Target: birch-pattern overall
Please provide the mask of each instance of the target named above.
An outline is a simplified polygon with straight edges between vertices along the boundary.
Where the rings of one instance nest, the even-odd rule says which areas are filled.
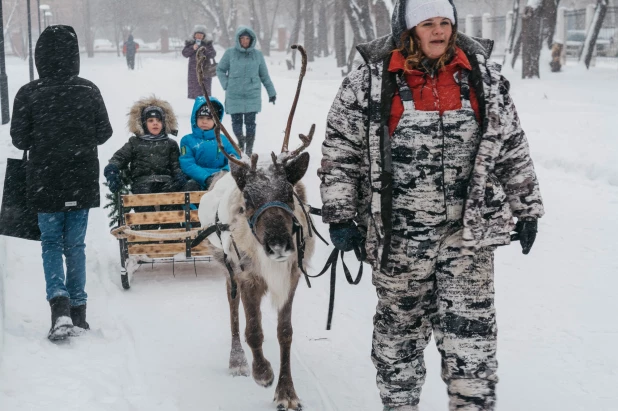
[[[469,97],[468,72],[462,71],[456,75],[461,91],[462,109],[443,112],[416,111],[411,91],[402,74],[398,76],[399,91],[404,107],[404,113],[391,138],[393,170],[393,231],[389,264],[372,274],[379,299],[374,324],[372,358],[377,370],[377,381],[383,403],[387,407],[411,406],[416,409],[426,374],[423,353],[433,332],[442,360],[442,378],[447,383],[451,410],[493,410],[495,405],[495,386],[497,382],[496,339],[497,332],[494,307],[493,248],[480,249],[473,255],[462,255],[462,219],[468,184],[481,134]],[[422,92],[432,92],[435,88],[428,85],[433,79],[428,77],[428,84]]]

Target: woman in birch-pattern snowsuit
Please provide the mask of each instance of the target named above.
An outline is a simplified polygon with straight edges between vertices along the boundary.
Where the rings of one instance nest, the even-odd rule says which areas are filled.
[[[320,174],[324,222],[330,224],[331,239],[337,248],[348,251],[355,246],[365,246],[379,300],[375,315],[372,354],[384,410],[416,411],[426,372],[422,354],[433,332],[442,360],[442,377],[448,388],[451,410],[494,410],[497,375],[496,346],[497,331],[494,305],[493,252],[496,246],[510,244],[510,231],[517,231],[524,254],[528,254],[536,236],[537,220],[545,213],[528,145],[509,92],[509,83],[500,73],[500,65],[488,61],[494,43],[457,33],[456,10],[449,0],[399,0],[394,6],[392,34],[358,48],[365,61],[345,78],[329,113]]]
[[[205,56],[209,62],[216,57],[216,52],[212,40],[206,38],[206,27],[202,25],[196,25],[194,28],[193,38],[185,42],[185,46],[182,52],[184,57],[189,59],[188,64],[188,99],[194,99],[203,94],[202,90],[197,77],[197,52],[199,48],[205,48]],[[204,77],[204,84],[208,93],[211,94],[212,77]]]

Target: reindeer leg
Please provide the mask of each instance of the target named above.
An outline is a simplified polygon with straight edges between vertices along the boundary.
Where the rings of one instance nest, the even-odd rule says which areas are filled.
[[[299,411],[303,409],[295,390],[291,373],[291,369],[290,356],[293,332],[291,317],[292,315],[292,307],[294,296],[299,279],[299,275],[295,275],[292,281],[289,300],[285,304],[279,312],[278,319],[277,335],[280,347],[280,371],[278,383],[275,392],[274,402],[276,402],[277,410],[284,411],[288,409],[293,409]]]
[[[262,346],[264,338],[261,322],[262,318],[260,304],[266,290],[266,286],[263,280],[254,277],[241,283],[241,296],[246,318],[246,326],[245,335],[247,344],[250,346],[253,356],[252,371],[253,377],[257,384],[266,387],[272,385],[274,379],[274,375],[271,364],[264,356]]]
[[[240,339],[239,326],[239,311],[240,297],[237,295],[235,299],[231,299],[231,286],[230,281],[227,281],[227,294],[230,310],[231,331],[232,337],[232,342],[229,363],[229,373],[233,376],[250,376],[250,372],[244,350],[243,350]]]

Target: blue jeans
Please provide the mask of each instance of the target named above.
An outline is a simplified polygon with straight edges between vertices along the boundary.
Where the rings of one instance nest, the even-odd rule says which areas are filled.
[[[88,219],[89,209],[68,212],[46,213],[38,213],[38,221],[41,235],[43,266],[45,275],[47,300],[60,296],[69,297],[71,306],[79,306],[87,303],[87,295],[85,291],[86,276],[85,238]],[[63,254],[66,261],[66,283],[63,261]]]

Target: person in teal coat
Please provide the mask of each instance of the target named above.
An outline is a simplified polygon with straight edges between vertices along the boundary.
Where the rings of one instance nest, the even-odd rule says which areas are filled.
[[[204,96],[198,96],[195,100],[191,118],[192,133],[186,135],[181,139],[180,158],[179,158],[181,170],[192,179],[185,186],[188,191],[208,190],[216,175],[223,171],[229,171],[228,161],[224,154],[219,150],[214,131],[214,121]],[[211,96],[211,100],[221,121],[224,115],[223,104],[217,99]],[[232,155],[236,152],[231,144],[224,135],[221,135],[223,145],[226,151]]]
[[[263,84],[267,91],[270,102],[274,104],[276,99],[276,92],[269,75],[265,60],[261,51],[255,49],[257,38],[255,33],[250,27],[240,26],[236,32],[235,40],[237,45],[226,50],[217,67],[217,75],[222,87],[226,91],[225,108],[232,118],[233,132],[238,140],[241,150],[250,156],[252,152],[256,133],[255,115],[261,111],[261,85]],[[246,129],[246,135],[243,131],[243,122]]]

